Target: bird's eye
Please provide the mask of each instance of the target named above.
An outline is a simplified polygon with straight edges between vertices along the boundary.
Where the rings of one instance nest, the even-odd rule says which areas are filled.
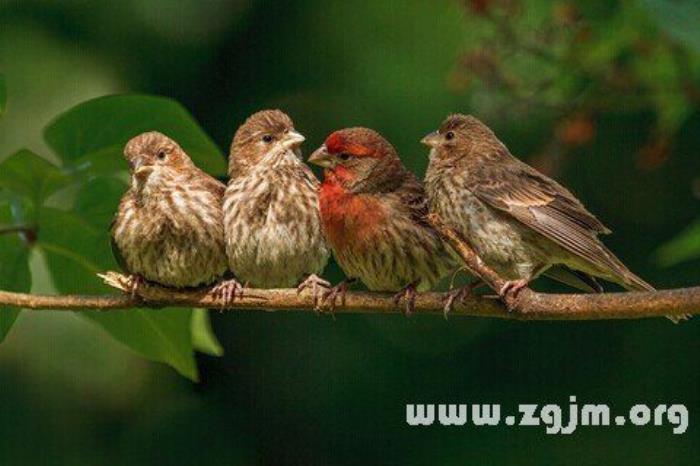
[[[263,136],[262,139],[263,142],[268,143],[272,142],[273,138],[271,135],[267,134]]]
[[[454,132],[450,131],[445,134],[445,139],[448,140],[452,140],[454,137]]]
[[[350,154],[345,153],[341,153],[339,156],[340,159],[344,161],[346,161],[350,159]]]
[[[166,152],[161,150],[157,154],[157,158],[160,160],[165,160],[167,155]]]

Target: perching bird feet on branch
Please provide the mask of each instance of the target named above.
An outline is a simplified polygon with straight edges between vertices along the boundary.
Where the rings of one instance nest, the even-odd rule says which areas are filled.
[[[331,288],[331,283],[328,281],[319,277],[315,274],[311,274],[298,286],[297,290],[297,294],[299,294],[308,288],[312,295],[314,308],[318,308],[319,300],[323,298],[324,292]]]
[[[470,297],[475,289],[486,285],[483,281],[478,280],[459,288],[446,292],[445,300],[445,304],[443,308],[443,313],[446,320],[454,306],[455,302],[463,304],[466,299]]]
[[[417,293],[417,287],[421,280],[417,280],[407,285],[400,291],[394,295],[393,300],[396,306],[398,307],[401,300],[404,299],[406,301],[404,310],[404,314],[407,318],[412,314],[415,309],[415,301]]]
[[[220,308],[224,309],[234,302],[237,298],[241,300],[244,296],[244,292],[245,286],[235,279],[229,279],[216,284],[210,291],[218,302],[219,300],[221,304]]]
[[[354,283],[357,280],[354,278],[350,278],[342,281],[324,293],[321,300],[321,306],[316,307],[316,311],[320,313],[327,312],[321,307],[328,302],[328,307],[327,311],[333,316],[337,305],[337,300],[339,299],[342,306],[346,306],[346,295],[350,284]]]
[[[525,279],[508,281],[499,289],[499,295],[509,311],[516,310],[518,298],[523,289],[527,288],[529,281]]]

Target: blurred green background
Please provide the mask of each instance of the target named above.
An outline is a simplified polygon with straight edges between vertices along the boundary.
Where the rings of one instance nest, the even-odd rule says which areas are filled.
[[[118,93],[161,94],[181,103],[225,154],[236,127],[253,111],[276,106],[288,112],[307,139],[306,155],[335,128],[360,125],[376,128],[395,144],[408,166],[422,176],[427,163],[426,150],[417,142],[451,111],[471,112],[489,123],[514,153],[568,185],[615,233],[605,241],[636,273],[662,288],[700,284],[700,5],[694,0],[591,1],[495,0],[447,1],[411,0],[370,1],[126,0],[121,2],[25,0],[0,2],[0,68],[7,85],[7,104],[0,123],[0,162],[24,147],[57,164],[63,156],[42,132],[58,115],[88,99]],[[201,382],[194,384],[165,365],[144,361],[84,318],[68,313],[23,313],[0,347],[0,465],[234,464],[238,465],[473,464],[699,464],[700,434],[694,418],[700,407],[699,334],[697,321],[675,326],[664,320],[564,323],[521,323],[482,319],[361,315],[322,319],[310,313],[214,313],[211,323],[226,353],[221,358],[197,355]],[[570,394],[581,402],[603,402],[623,411],[635,403],[684,403],[691,412],[687,434],[674,437],[669,426],[581,428],[572,436],[546,436],[541,428],[407,427],[404,420],[405,403],[567,403]],[[122,185],[94,183],[76,195],[75,208],[95,212],[103,224],[117,205],[110,200]],[[28,249],[34,292],[64,291],[47,249]],[[17,249],[18,238],[5,237],[2,247]],[[78,236],[88,227],[60,224]],[[326,275],[336,281],[342,276],[333,264]],[[113,125],[108,115],[90,123]]]

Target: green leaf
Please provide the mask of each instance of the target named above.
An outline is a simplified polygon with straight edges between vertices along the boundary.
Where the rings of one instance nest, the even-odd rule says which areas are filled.
[[[7,291],[22,292],[28,292],[31,287],[31,277],[29,267],[29,248],[25,240],[17,233],[0,233],[0,289]],[[0,306],[0,342],[4,339],[18,316],[20,310]],[[17,219],[12,214],[11,204],[3,201],[0,205],[0,228],[16,225]]]
[[[45,207],[40,211],[37,245],[45,252],[54,283],[62,293],[103,293],[109,289],[94,274],[114,267],[115,263],[112,257],[108,233],[73,213],[51,208]]]
[[[666,244],[657,252],[657,256],[660,263],[665,266],[671,266],[689,260],[700,258],[700,219],[697,220],[682,232],[675,238]]]
[[[121,198],[128,188],[122,179],[116,177],[104,176],[91,177],[88,181],[83,183],[77,194],[73,212],[102,231],[107,235],[119,203]]]
[[[6,107],[7,96],[6,91],[6,83],[5,76],[1,74],[0,75],[0,114],[1,116],[4,112]]]
[[[147,359],[159,362],[164,362],[172,366],[182,375],[196,382],[199,378],[193,352],[191,336],[191,322],[192,314],[191,309],[171,308],[145,310],[135,309],[120,311],[101,312],[97,311],[87,311],[79,313],[98,324],[110,335]]]
[[[641,0],[641,3],[648,12],[651,18],[658,23],[662,30],[682,44],[700,52],[700,11],[700,3],[696,0]]]
[[[99,98],[82,103],[59,116],[45,129],[45,138],[48,143],[63,160],[69,164],[92,152],[101,151],[103,156],[122,159],[123,146],[133,137],[143,132],[155,130],[164,133],[178,142],[200,168],[216,176],[225,174],[226,168],[225,160],[217,147],[196,122],[186,109],[176,101],[163,97],[139,95],[118,95]]]
[[[35,209],[38,209],[48,196],[71,183],[72,179],[63,173],[60,169],[41,157],[28,150],[21,150],[0,163],[0,188],[4,188],[13,193],[24,197],[31,201]]]
[[[224,352],[223,348],[214,333],[211,326],[210,316],[207,310],[203,309],[193,309],[192,320],[192,340],[194,348],[200,352],[214,356],[222,356]]]
[[[103,294],[109,290],[94,274],[116,267],[111,252],[108,229],[100,223],[106,220],[100,208],[95,216],[89,220],[74,213],[45,207],[40,211],[38,246],[44,254],[56,288],[62,293],[90,293]],[[167,363],[183,375],[196,381],[198,377],[193,351],[191,333],[191,311],[183,309],[165,309],[153,310],[132,309],[123,311],[100,312],[96,311],[81,311],[80,315],[96,323],[117,340],[148,359]],[[96,205],[77,203],[76,212],[95,212]],[[84,189],[97,189],[95,184]]]
[[[127,184],[130,179],[127,166],[121,152],[116,156],[113,149],[108,148],[92,152],[73,161],[69,170],[73,175],[87,179],[94,176],[108,176],[120,178]]]

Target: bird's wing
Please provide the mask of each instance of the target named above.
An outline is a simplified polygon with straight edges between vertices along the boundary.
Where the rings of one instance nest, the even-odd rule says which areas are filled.
[[[109,228],[110,234],[110,239],[111,249],[114,257],[118,265],[123,271],[127,273],[131,273],[128,269],[126,262],[115,240],[113,232],[116,221],[116,214],[111,223]]]
[[[606,234],[611,232],[597,219],[567,190],[553,180],[538,172],[533,168],[506,154],[507,158],[502,158],[500,163],[482,164],[473,168],[468,175],[467,188],[483,202],[512,216],[523,224],[558,244],[570,252],[588,261],[597,268],[610,271],[615,275],[623,277],[625,282],[635,277],[597,238],[597,234]]]
[[[429,211],[427,197],[422,183],[412,173],[407,172],[404,180],[397,192],[399,193],[401,204],[408,208],[413,221],[432,230],[432,226],[428,223],[427,218]]]
[[[549,278],[585,292],[594,293],[602,293],[603,289],[599,283],[595,279],[595,278],[583,272],[573,270],[561,265],[559,266],[554,266],[543,272],[543,275]]]

